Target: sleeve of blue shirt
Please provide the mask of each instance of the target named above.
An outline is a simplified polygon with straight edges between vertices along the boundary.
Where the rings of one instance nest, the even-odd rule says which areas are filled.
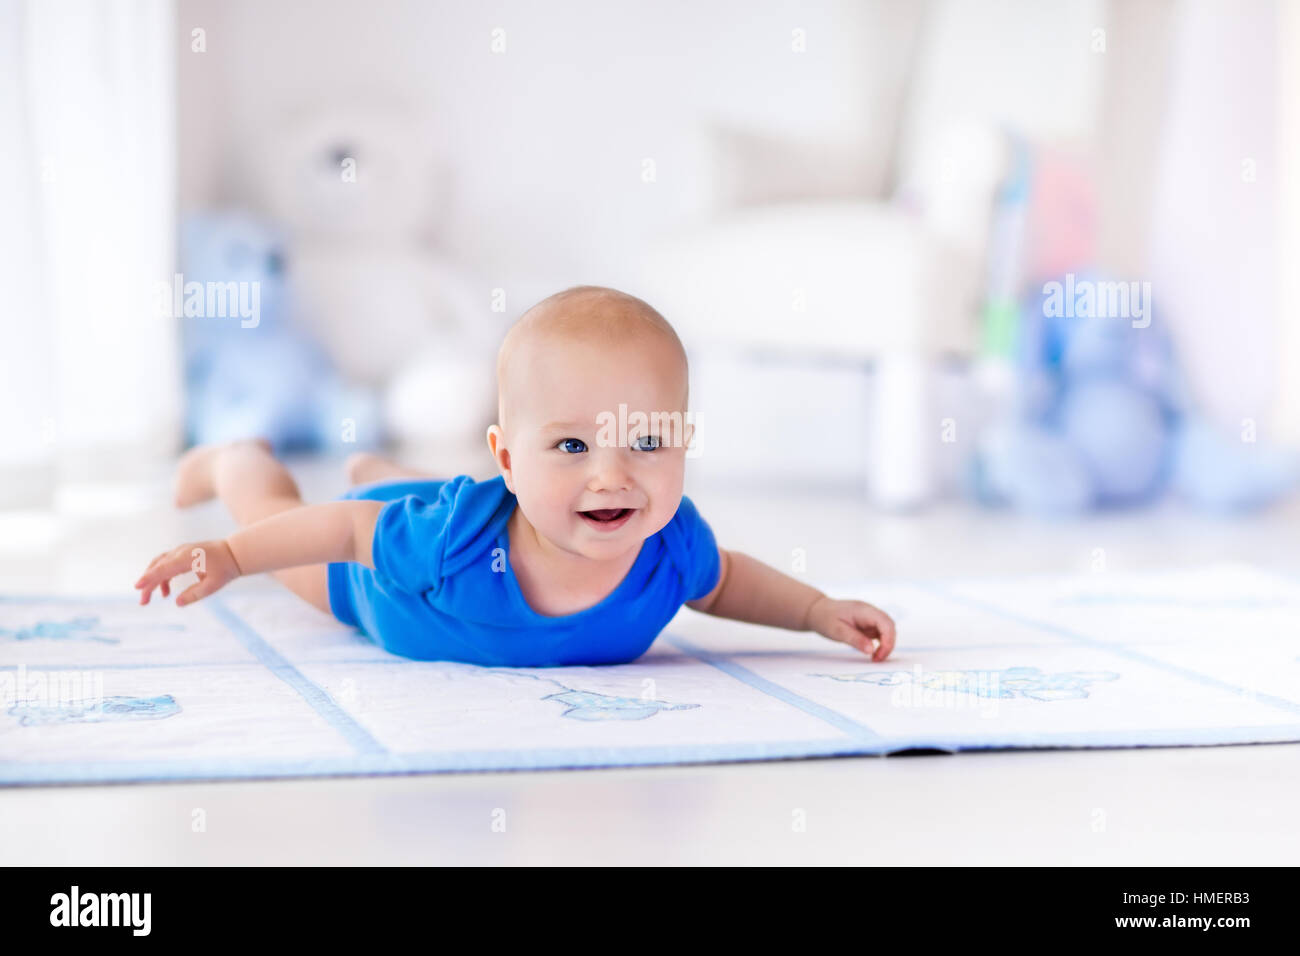
[[[463,474],[439,484],[437,495],[413,493],[391,499],[377,517],[372,544],[372,557],[376,570],[402,591],[418,594],[437,589],[445,575],[455,572],[484,547],[485,537],[513,502],[513,497],[499,477],[486,482],[477,482]]]
[[[670,523],[676,527],[685,557],[679,562],[686,586],[686,601],[696,600],[706,595],[717,585],[720,572],[720,562],[717,544],[712,530],[688,497],[683,496],[677,512]]]
[[[410,494],[391,500],[381,511],[376,521],[372,543],[372,557],[376,570],[394,583],[400,590],[416,594],[437,588],[441,581],[445,559],[456,518],[463,491],[476,485],[471,478],[460,476],[441,483],[436,498],[430,500],[417,494]]]
[[[400,590],[411,593],[421,593],[437,586],[440,580],[448,521],[452,508],[443,495],[434,502],[427,502],[413,493],[390,501],[377,516],[372,543],[372,558],[376,570],[394,583]]]

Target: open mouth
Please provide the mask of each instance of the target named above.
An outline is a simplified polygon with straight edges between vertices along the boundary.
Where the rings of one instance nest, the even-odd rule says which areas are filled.
[[[623,526],[636,509],[620,508],[618,509],[600,509],[578,512],[590,526],[605,530],[611,530]]]

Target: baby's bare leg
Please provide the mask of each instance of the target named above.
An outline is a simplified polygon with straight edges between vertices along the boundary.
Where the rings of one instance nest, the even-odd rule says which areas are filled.
[[[235,520],[243,527],[280,512],[304,505],[299,490],[289,472],[272,456],[269,444],[261,440],[245,440],[222,445],[200,446],[186,453],[177,469],[176,502],[181,507],[216,496],[223,502]],[[328,585],[328,564],[318,564],[274,571],[273,576],[296,594],[327,614],[331,614]]]
[[[349,484],[354,486],[394,478],[434,478],[434,475],[407,468],[380,456],[370,453],[362,452],[351,455],[345,463],[345,470]]]

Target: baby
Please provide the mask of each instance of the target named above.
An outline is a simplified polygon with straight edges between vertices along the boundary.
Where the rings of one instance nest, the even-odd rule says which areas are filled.
[[[509,331],[499,351],[499,421],[487,430],[487,443],[501,474],[488,481],[433,479],[368,454],[349,459],[349,477],[358,484],[336,501],[304,506],[294,481],[261,439],[194,448],[181,459],[176,478],[176,504],[182,507],[218,496],[242,528],[226,539],[188,543],[156,557],[136,584],[146,605],[155,587],[169,597],[171,578],[193,570],[200,579],[176,598],[178,606],[199,600],[241,575],[269,572],[313,606],[359,628],[380,646],[403,657],[517,667],[627,663],[641,656],[682,606],[731,619],[820,634],[885,661],[895,645],[895,624],[882,610],[861,601],[836,600],[742,553],[718,549],[712,531],[683,490],[685,458],[693,427],[687,423],[688,373],[685,351],[670,324],[644,301],[610,289],[580,286],[554,295],[529,309]]]

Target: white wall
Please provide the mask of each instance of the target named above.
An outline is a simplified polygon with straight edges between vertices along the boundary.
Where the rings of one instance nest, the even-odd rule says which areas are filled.
[[[1278,296],[1275,304],[1281,324],[1275,366],[1278,383],[1272,426],[1279,439],[1300,443],[1300,271],[1295,268],[1300,259],[1300,107],[1300,7],[1292,2],[1278,9],[1277,62],[1279,70],[1278,97],[1275,107],[1278,131],[1276,147],[1279,202],[1277,208],[1277,242],[1274,256]]]
[[[863,188],[885,188],[900,128],[908,140],[937,114],[972,113],[1032,126],[1037,138],[1081,141],[1112,161],[1105,169],[1106,257],[1111,268],[1152,280],[1156,307],[1176,332],[1198,398],[1222,421],[1267,420],[1288,370],[1275,359],[1287,333],[1276,317],[1275,203],[1280,192],[1273,131],[1280,111],[1273,48],[1275,2],[1190,0],[1169,6],[1157,2],[1120,17],[1103,1],[934,3],[909,96],[901,85],[916,27],[927,5],[876,0],[636,2],[498,0],[488,3],[387,0],[360,5],[334,0],[179,0],[176,31],[184,39],[197,26],[207,30],[206,53],[179,52],[180,199],[183,211],[216,203],[260,204],[267,140],[288,117],[307,110],[407,106],[433,138],[445,171],[445,204],[431,215],[438,246],[492,286],[510,289],[509,313],[567,283],[627,284],[645,242],[709,214],[720,199],[717,127],[738,128],[829,154],[867,167]],[[1141,75],[1143,49],[1170,63],[1166,88],[1108,124],[1098,74],[1127,50],[1130,78]],[[1108,53],[1096,55],[1090,42],[1096,26],[1107,27]],[[806,30],[807,53],[792,53],[791,33]],[[491,52],[493,29],[505,29],[506,53]],[[656,161],[657,182],[642,182],[642,160]],[[1256,159],[1256,181],[1242,182],[1242,160]],[[896,114],[901,102],[911,104],[905,123]]]
[[[1244,418],[1255,420],[1261,437],[1266,437],[1280,383],[1276,359],[1283,328],[1277,312],[1275,242],[1280,170],[1276,164],[1277,66],[1274,55],[1275,5],[1271,0],[1247,0],[1229,5],[1203,0],[1182,3],[1172,46],[1172,71],[1154,184],[1150,261],[1152,295],[1157,321],[1163,316],[1175,334],[1183,365],[1197,398],[1206,411],[1236,434]]]
[[[712,204],[711,147],[705,128],[711,121],[810,142],[847,143],[882,180],[892,141],[899,71],[906,52],[893,25],[913,12],[893,3],[826,0],[808,3],[686,2],[528,2],[465,3],[388,0],[358,4],[341,1],[181,0],[177,28],[185,43],[179,59],[182,209],[222,202],[258,203],[260,149],[270,131],[299,110],[404,104],[426,125],[448,170],[450,204],[437,213],[436,236],[446,253],[474,265],[496,286],[534,273],[580,281],[614,281],[644,238],[706,213]],[[206,53],[189,53],[188,36],[196,26],[206,30]],[[806,30],[807,53],[794,54],[791,41],[794,28]],[[492,30],[505,29],[506,53],[491,52]],[[657,183],[642,182],[642,160],[657,164]]]

